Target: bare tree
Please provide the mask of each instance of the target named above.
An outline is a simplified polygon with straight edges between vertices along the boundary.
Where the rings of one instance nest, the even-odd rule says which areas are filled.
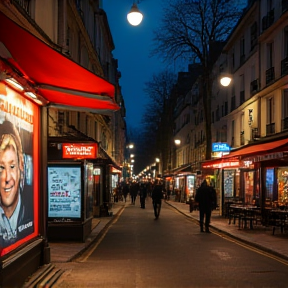
[[[155,35],[154,40],[155,47],[152,52],[153,55],[158,55],[167,61],[174,61],[178,58],[184,58],[189,59],[189,62],[196,62],[202,64],[202,93],[205,119],[206,145],[206,159],[210,159],[212,146],[211,131],[211,89],[213,80],[212,69],[213,64],[222,48],[222,46],[215,46],[215,42],[220,43],[225,41],[241,15],[247,1],[241,0],[165,0],[164,15],[158,30],[154,31]],[[218,47],[218,55],[216,52],[215,47]]]
[[[149,148],[150,160],[154,160],[156,156],[161,158],[161,162],[166,161],[167,157],[161,157],[166,153],[167,145],[173,126],[173,120],[171,116],[171,98],[170,100],[172,90],[176,82],[176,76],[172,72],[164,71],[153,75],[151,80],[145,83],[144,91],[148,97],[148,103],[145,108],[142,120],[144,133],[146,141],[146,147]],[[161,164],[165,166],[165,163]]]

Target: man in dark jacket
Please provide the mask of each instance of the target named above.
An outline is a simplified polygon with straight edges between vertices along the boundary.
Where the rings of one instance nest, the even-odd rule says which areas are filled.
[[[153,204],[155,219],[158,219],[160,214],[161,207],[163,196],[163,192],[162,194],[163,187],[158,179],[156,179],[154,185],[152,192],[152,196]]]
[[[199,208],[200,228],[200,232],[204,232],[203,228],[204,222],[204,217],[205,219],[205,231],[210,234],[209,226],[211,217],[211,213],[214,206],[216,202],[216,194],[215,189],[213,189],[207,185],[207,181],[205,179],[197,190],[195,198],[195,201],[199,203]]]

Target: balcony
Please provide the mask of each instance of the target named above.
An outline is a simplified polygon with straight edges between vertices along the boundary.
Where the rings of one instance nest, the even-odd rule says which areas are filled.
[[[253,80],[250,84],[250,92],[252,95],[256,93],[256,91],[257,93],[259,88],[258,85],[258,79]]]
[[[275,123],[269,123],[271,124],[267,124],[266,127],[266,135],[268,136],[274,134],[275,134]]]
[[[284,76],[288,74],[288,57],[287,57],[281,61],[281,76]]]
[[[266,70],[266,85],[270,84],[271,82],[275,80],[275,76],[274,67],[272,67]]]
[[[267,14],[267,15],[262,18],[262,31],[264,31],[270,27],[274,22],[274,9],[271,9]]]
[[[281,124],[281,130],[284,131],[288,130],[288,117],[284,117],[286,118],[282,119]]]

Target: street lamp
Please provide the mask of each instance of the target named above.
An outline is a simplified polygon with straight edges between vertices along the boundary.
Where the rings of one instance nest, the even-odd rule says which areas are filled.
[[[134,2],[129,13],[127,15],[127,19],[130,24],[134,26],[138,26],[142,21],[143,17],[143,15],[139,10],[135,1]]]
[[[221,74],[220,77],[220,84],[225,87],[229,86],[232,80],[232,76],[230,74],[224,73],[226,74]]]
[[[179,139],[175,139],[174,142],[176,145],[180,145],[181,144],[181,140]]]

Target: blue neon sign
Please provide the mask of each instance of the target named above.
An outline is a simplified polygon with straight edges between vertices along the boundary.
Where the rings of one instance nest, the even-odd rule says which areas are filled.
[[[229,152],[231,149],[231,147],[226,143],[219,142],[217,143],[212,143],[212,152]]]

